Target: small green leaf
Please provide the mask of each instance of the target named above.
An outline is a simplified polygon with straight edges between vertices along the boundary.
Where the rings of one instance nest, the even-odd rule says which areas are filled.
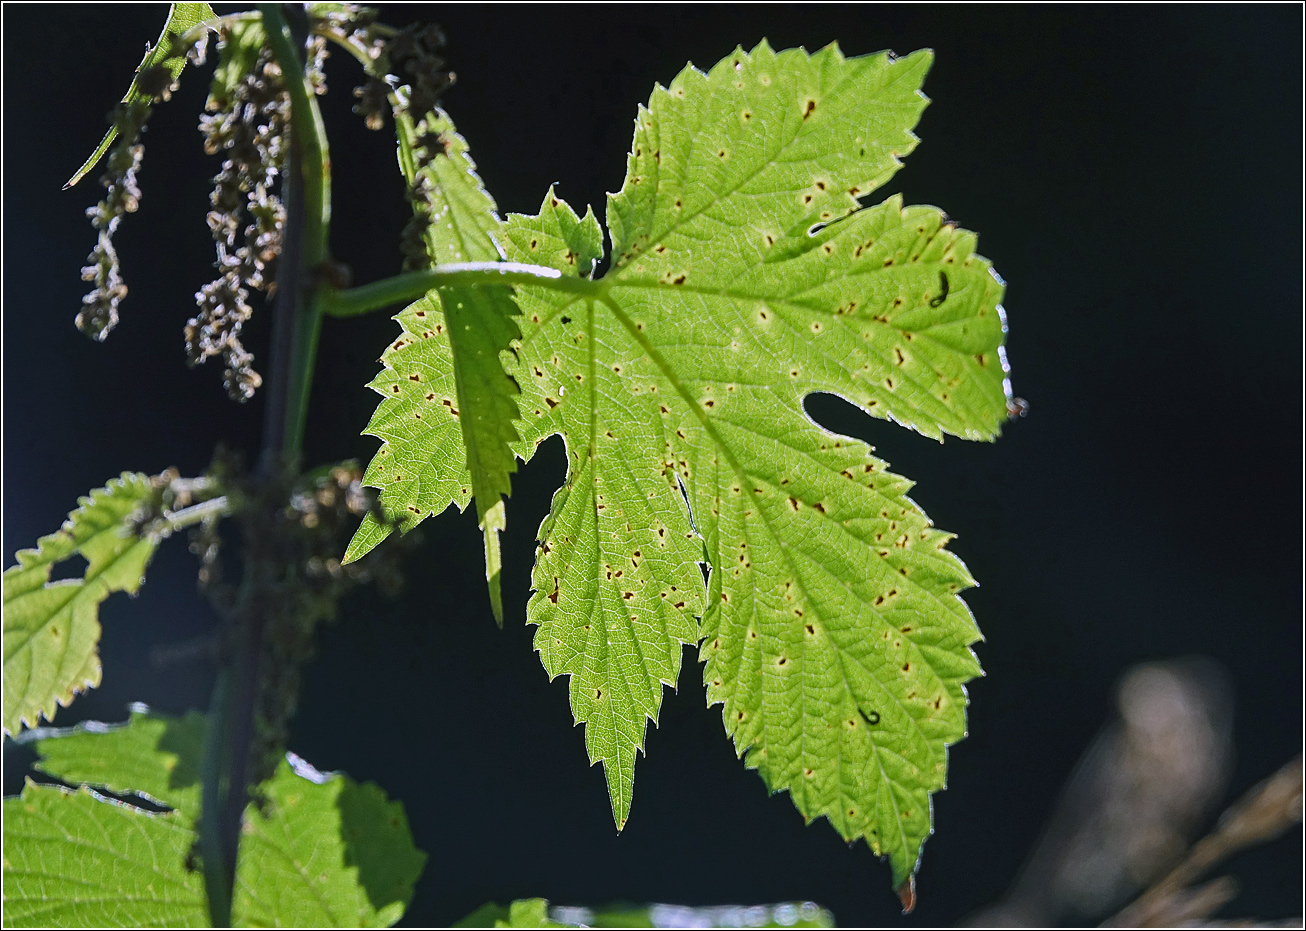
[[[235,89],[252,70],[266,42],[266,34],[261,18],[236,19],[230,24],[220,46],[219,59],[212,78],[206,108],[212,111],[228,110]]]
[[[507,286],[481,288],[441,287],[397,317],[406,330],[381,361],[400,378],[380,377],[371,385],[385,397],[367,431],[394,445],[379,454],[365,480],[383,489],[381,503],[395,518],[420,519],[458,499],[462,488],[470,483],[485,541],[487,578],[494,617],[502,625],[497,533],[504,528],[503,498],[509,494],[517,459],[511,447],[519,438],[513,423],[521,417],[515,399],[520,389],[505,372],[500,357],[521,334],[515,319],[519,312]],[[432,221],[426,231],[427,252],[433,264],[500,260],[503,254],[496,240],[503,226],[467,152],[467,146],[443,110],[428,114],[418,129],[405,114],[397,122],[400,164],[409,183],[426,192]],[[441,492],[405,495],[405,474],[424,469],[419,458],[414,468],[391,469],[396,455],[408,457],[407,436],[419,431],[427,418],[438,422],[451,417],[460,429],[468,477],[450,469],[434,482]],[[368,543],[381,538],[374,527],[363,527],[351,542],[346,559],[356,559],[366,552]],[[437,340],[436,363],[419,348],[403,352],[430,338]],[[384,431],[403,425],[398,435]],[[427,364],[410,365],[416,357]],[[400,511],[395,498],[406,504]],[[421,458],[425,449],[413,450]]]
[[[178,720],[136,711],[126,725],[109,727],[94,723],[63,731],[50,730],[36,734],[41,770],[68,782],[83,782],[129,798],[135,794],[176,809],[159,814],[103,797],[84,785],[75,792],[28,782],[20,798],[4,799],[5,833],[4,891],[7,926],[204,926],[208,917],[201,874],[186,865],[195,844],[204,719],[197,713]],[[372,784],[358,784],[340,774],[322,774],[292,755],[262,787],[266,818],[252,805],[247,811],[238,864],[233,912],[237,926],[385,927],[402,917],[426,857],[414,848],[403,808]]]
[[[127,473],[83,498],[59,531],[40,540],[37,548],[17,552],[18,563],[3,574],[3,722],[6,733],[15,734],[23,725],[34,726],[42,716],[52,720],[57,705],[68,705],[77,692],[97,686],[100,680],[98,604],[114,590],[136,594],[158,541],[153,535],[137,536],[129,520],[135,509],[152,495],[147,475]],[[84,578],[48,582],[54,564],[79,552],[88,562]]]
[[[812,902],[787,902],[771,905],[698,907],[657,903],[633,905],[619,903],[598,907],[574,906],[550,907],[546,899],[514,900],[507,908],[491,901],[456,923],[453,927],[593,927],[602,928],[669,927],[692,928],[834,928],[833,914]]]
[[[559,269],[566,274],[584,278],[590,277],[596,264],[603,256],[603,232],[591,208],[582,219],[550,187],[536,217],[512,214],[504,232],[515,253],[530,263]]]
[[[275,776],[261,787],[268,802],[268,819],[248,810],[237,869],[237,888],[232,910],[236,921],[244,926],[357,927],[389,927],[403,916],[427,856],[415,849],[401,803],[391,801],[373,784],[358,784],[340,774],[319,774],[294,757],[298,774],[283,760]]]
[[[192,711],[182,718],[169,718],[134,709],[129,721],[123,725],[81,724],[69,729],[40,729],[22,734],[24,741],[35,740],[40,757],[36,769],[66,783],[87,785],[119,795],[136,794],[165,807],[178,810],[192,823],[199,817],[201,779],[198,765],[202,758],[205,723],[204,715]]]
[[[548,900],[541,898],[515,900],[505,907],[492,902],[485,904],[469,915],[459,921],[454,923],[453,927],[486,928],[535,928],[539,927],[556,928],[569,927],[570,925],[550,920],[548,916]]]
[[[175,3],[170,6],[169,15],[157,42],[146,54],[137,68],[137,75],[156,65],[167,67],[174,82],[179,77],[186,64],[185,52],[174,49],[174,45],[187,31],[212,18],[216,15],[208,3]],[[117,125],[111,126],[95,150],[64,186],[65,190],[75,185],[95,166],[112,144],[118,132]],[[134,78],[121,103],[128,104],[143,99],[145,95],[137,88],[138,78]]]

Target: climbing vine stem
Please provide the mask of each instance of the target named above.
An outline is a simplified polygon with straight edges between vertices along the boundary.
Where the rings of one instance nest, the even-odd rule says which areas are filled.
[[[300,453],[313,374],[322,313],[317,270],[323,268],[329,257],[328,236],[331,210],[330,161],[325,128],[285,14],[278,4],[260,4],[269,45],[281,68],[291,106],[291,165],[287,182],[287,197],[299,203],[288,204],[287,243],[298,227],[298,263],[293,255],[286,274],[279,276],[278,289],[295,292],[286,296],[288,314],[277,313],[279,318],[289,317],[290,339],[282,340],[274,332],[274,350],[288,351],[288,378],[274,389],[283,389],[288,394],[280,404],[271,395],[265,430],[265,457],[277,451],[287,464],[297,461]],[[297,212],[302,223],[293,223],[292,210]],[[282,326],[282,318],[273,327]]]
[[[272,492],[286,484],[286,477],[298,470],[322,316],[319,271],[327,264],[330,211],[330,164],[324,125],[305,74],[301,53],[310,30],[304,5],[259,4],[268,44],[279,66],[290,103],[290,141],[281,189],[286,215],[274,311],[270,373],[260,466],[260,483]],[[244,579],[228,624],[227,647],[212,696],[205,750],[200,840],[210,920],[217,927],[231,926],[233,889],[242,819],[250,798],[255,719],[262,689],[261,662],[264,634],[281,566],[260,565],[247,554]],[[269,507],[274,494],[260,495],[251,507]]]

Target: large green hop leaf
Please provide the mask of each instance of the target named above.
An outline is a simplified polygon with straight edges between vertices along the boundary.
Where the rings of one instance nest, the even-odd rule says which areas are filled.
[[[896,884],[909,881],[931,826],[930,793],[945,786],[947,745],[965,736],[965,682],[981,672],[969,647],[980,635],[958,592],[975,583],[907,493],[911,483],[889,471],[866,444],[822,430],[803,413],[805,396],[825,391],[933,437],[994,438],[1007,411],[1002,283],[974,249],[976,239],[932,207],[904,207],[898,197],[862,210],[857,199],[889,178],[917,142],[911,131],[927,102],[919,90],[931,55],[845,57],[838,50],[774,52],[764,44],[729,56],[705,75],[690,66],[640,110],[625,186],[607,204],[615,265],[586,295],[535,286],[517,288],[523,334],[508,368],[521,385],[521,456],[555,433],[567,442],[568,477],[542,527],[527,622],[538,625],[535,644],[550,675],[569,675],[573,712],[584,723],[591,762],[604,762],[617,827],[626,821],[647,719],[656,720],[663,686],[677,679],[682,644],[700,642],[709,702],[719,704],[737,750],[773,790],[787,790],[805,818],[825,816],[846,840],[862,838],[891,861]],[[599,252],[598,227],[550,194],[537,217],[510,216],[501,240],[509,259],[583,275]],[[453,497],[419,499],[406,489],[459,481],[437,467],[391,481],[378,469],[383,504],[394,513],[431,514]],[[408,367],[448,372],[438,331],[422,342],[405,335]],[[449,389],[433,387],[430,406],[387,399],[380,407],[435,413]],[[453,459],[435,432],[412,430],[432,446],[429,463]]]
[[[98,605],[113,591],[136,593],[158,542],[157,535],[137,533],[130,520],[135,510],[153,495],[147,475],[126,473],[82,499],[58,532],[41,538],[37,548],[17,552],[18,564],[3,573],[3,725],[6,733],[15,734],[24,725],[34,726],[42,716],[52,720],[57,705],[68,705],[77,692],[97,686],[100,680]],[[49,582],[53,565],[78,553],[88,561],[83,578]]]
[[[208,926],[208,914],[202,875],[188,860],[196,843],[204,717],[195,713],[178,720],[136,711],[126,726],[83,725],[70,730],[33,732],[44,759],[37,765],[45,773],[81,787],[73,790],[27,782],[21,797],[5,799],[4,903],[6,923],[15,926]],[[323,775],[293,756],[261,787],[267,818],[250,808],[240,849],[233,913],[238,926],[385,927],[401,918],[426,857],[414,848],[402,807],[372,784],[358,784],[340,774]],[[128,797],[141,796],[171,811],[151,812],[104,797],[95,788]]]

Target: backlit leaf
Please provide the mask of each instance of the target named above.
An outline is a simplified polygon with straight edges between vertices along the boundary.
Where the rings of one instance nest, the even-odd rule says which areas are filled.
[[[138,536],[128,520],[138,506],[152,496],[148,478],[141,474],[126,473],[83,498],[59,531],[40,540],[37,548],[17,552],[18,564],[3,573],[3,721],[6,733],[15,734],[23,725],[34,726],[42,716],[52,720],[57,705],[68,705],[77,692],[97,686],[100,680],[98,604],[113,591],[137,592],[158,540],[152,535]],[[84,578],[49,582],[53,565],[77,553],[87,559]]]
[[[110,726],[91,721],[68,729],[40,729],[23,735],[25,742],[37,740],[41,756],[36,769],[66,783],[88,785],[120,795],[137,794],[164,807],[178,810],[192,821],[199,817],[201,776],[199,767],[203,752],[204,716],[194,711],[181,718],[170,718],[135,709],[128,724]]]
[[[487,575],[495,618],[502,626],[497,533],[505,527],[503,497],[508,495],[517,460],[510,446],[519,439],[516,429],[518,385],[504,370],[499,354],[521,335],[515,317],[519,314],[507,285],[481,288],[447,287],[436,290],[397,316],[405,332],[381,358],[386,370],[370,385],[386,398],[366,431],[386,442],[365,480],[384,488],[403,483],[405,472],[427,486],[398,517],[419,520],[454,501],[465,507],[468,484],[477,503],[478,519],[485,535]],[[405,114],[399,118],[400,162],[407,181],[425,192],[431,219],[425,235],[429,259],[436,264],[501,260],[502,251],[496,239],[502,225],[467,153],[467,146],[445,113],[436,110],[415,127]],[[359,529],[345,560],[359,558],[382,537],[374,518]],[[445,441],[455,423],[462,438],[467,476],[446,461]],[[420,343],[438,336],[440,347],[428,355]],[[428,465],[434,457],[440,460],[436,471]],[[439,421],[426,431],[427,418]],[[432,409],[431,402],[438,401],[444,409]],[[438,471],[445,479],[429,480]],[[388,491],[383,506],[395,495]]]
[[[205,927],[209,925],[202,874],[185,870],[185,859],[196,837],[181,813],[150,814],[95,794],[85,787],[75,791],[28,782],[19,798],[5,798],[4,914],[7,927]]]
[[[138,87],[139,74],[156,65],[160,65],[168,69],[173,81],[177,79],[186,65],[185,49],[178,47],[177,40],[188,31],[216,15],[208,3],[171,3],[169,14],[158,40],[147,52],[137,68],[137,73],[122,100],[122,104],[130,104],[145,97]],[[110,128],[94,151],[63,187],[66,189],[73,186],[91,171],[111,146],[119,130],[115,125]]]
[[[138,710],[122,727],[93,723],[62,731],[34,732],[43,772],[82,786],[75,791],[28,782],[20,797],[5,799],[4,903],[6,926],[208,926],[208,916],[202,874],[188,859],[195,847],[204,717],[196,713],[174,720]],[[237,926],[382,927],[395,923],[405,911],[426,856],[414,848],[403,809],[373,784],[358,784],[340,774],[322,774],[290,754],[271,779],[260,786],[266,817],[253,806],[247,810],[237,869],[233,914]],[[175,810],[162,812],[142,810],[137,795]],[[125,803],[100,795],[96,789],[127,798]]]
[[[898,196],[864,209],[858,199],[885,182],[914,147],[930,53],[845,58],[838,49],[774,52],[764,44],[730,55],[706,74],[689,67],[640,110],[625,185],[607,204],[614,268],[590,289],[518,286],[522,335],[508,370],[521,386],[521,456],[555,433],[567,443],[568,477],[541,529],[527,622],[538,625],[535,644],[550,675],[568,675],[573,714],[584,723],[591,762],[604,762],[617,827],[627,819],[647,720],[657,720],[662,687],[677,680],[682,644],[699,642],[709,703],[719,703],[737,750],[773,791],[787,790],[804,818],[826,817],[846,840],[862,839],[891,862],[895,887],[910,880],[931,827],[931,794],[946,784],[946,747],[965,735],[965,682],[981,672],[969,645],[981,636],[959,593],[975,582],[907,493],[911,487],[864,443],[823,430],[802,409],[806,396],[825,391],[932,437],[995,438],[1008,408],[1001,282],[975,248],[976,239],[932,207],[905,207]],[[599,256],[597,229],[550,192],[537,217],[509,216],[503,243],[508,259],[582,276]],[[389,508],[425,516],[413,489],[456,480],[436,464],[456,458],[442,433],[417,427],[410,442],[428,444],[427,463],[394,482],[375,472]],[[436,334],[407,346],[409,365],[447,372],[447,349]],[[438,414],[439,394],[425,406],[412,396],[412,412]]]

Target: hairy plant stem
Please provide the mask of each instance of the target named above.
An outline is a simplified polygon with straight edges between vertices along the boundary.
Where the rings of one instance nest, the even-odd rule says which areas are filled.
[[[301,53],[308,35],[308,18],[303,5],[259,4],[270,47],[280,67],[291,104],[291,139],[282,185],[286,222],[278,274],[264,434],[257,479],[264,494],[253,495],[248,507],[276,508],[279,491],[289,487],[289,478],[298,470],[322,314],[316,270],[326,261],[330,209],[330,166],[325,131],[311,90],[307,85]],[[249,801],[256,713],[260,700],[262,639],[272,599],[268,596],[288,567],[251,558],[248,551],[238,601],[228,620],[227,641],[212,698],[205,749],[200,840],[210,918],[215,927],[231,926],[233,890],[242,820]]]
[[[285,304],[292,312],[288,388],[284,411],[269,410],[264,441],[264,454],[279,448],[284,464],[291,465],[299,458],[322,318],[319,273],[329,257],[328,234],[331,213],[330,162],[326,131],[298,50],[303,48],[308,32],[307,14],[299,7],[295,39],[278,5],[261,4],[269,44],[280,66],[291,103],[292,148],[287,166],[287,187],[298,187],[299,225],[293,222],[288,204],[287,238],[298,225],[300,254],[297,262],[286,266],[284,254],[282,261],[286,274],[279,274],[278,291],[283,277],[295,288],[297,300]]]
[[[164,518],[167,533],[172,533],[201,522],[209,517],[218,516],[225,516],[231,513],[233,507],[227,496],[220,496],[182,509],[165,513]]]
[[[607,288],[604,282],[562,275],[559,271],[548,267],[508,262],[478,262],[438,265],[424,270],[405,273],[345,291],[324,290],[323,309],[328,316],[351,317],[398,304],[410,302],[437,288],[455,286],[462,287],[498,284],[529,285],[597,299],[601,299]]]

